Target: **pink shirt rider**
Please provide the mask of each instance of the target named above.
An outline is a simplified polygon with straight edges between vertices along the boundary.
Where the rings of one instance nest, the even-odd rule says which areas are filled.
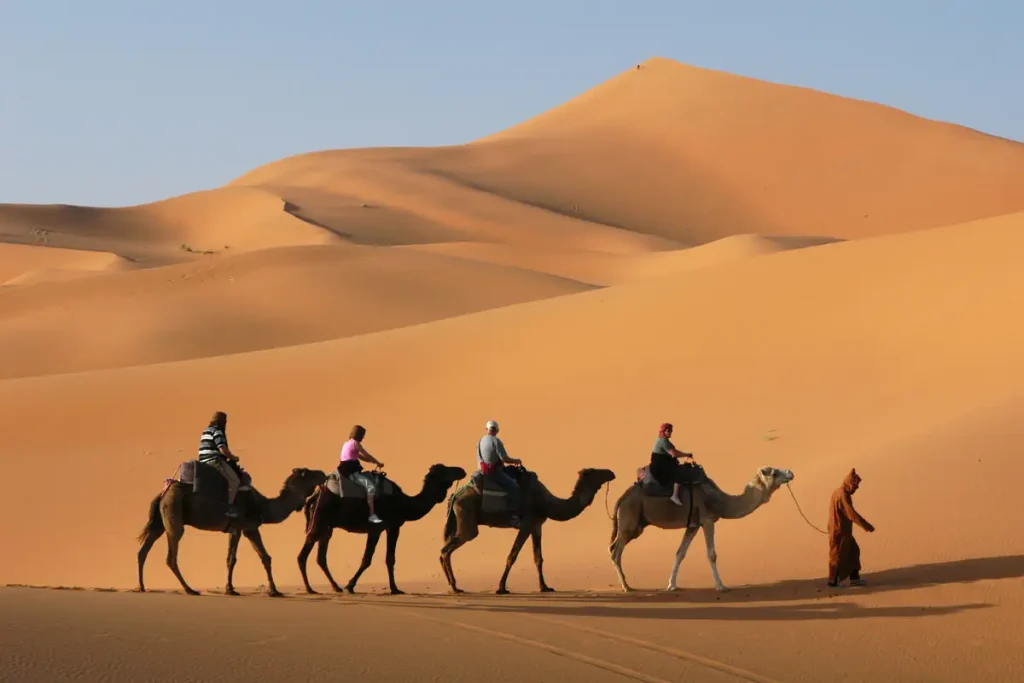
[[[341,452],[340,462],[342,462],[358,460],[358,444],[354,439],[350,439],[344,443]]]

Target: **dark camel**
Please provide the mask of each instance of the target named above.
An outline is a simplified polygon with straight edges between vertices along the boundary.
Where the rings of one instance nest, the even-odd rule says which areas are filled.
[[[606,469],[583,469],[578,472],[578,479],[568,499],[561,499],[550,493],[534,474],[519,466],[505,466],[505,470],[515,479],[522,489],[525,511],[499,583],[496,594],[509,594],[506,585],[509,574],[527,538],[531,538],[541,592],[554,592],[543,579],[542,526],[546,520],[567,521],[576,518],[591,504],[600,488],[615,478],[615,473]],[[440,562],[453,593],[463,593],[457,586],[451,560],[452,552],[477,537],[480,525],[498,528],[509,528],[509,512],[483,512],[482,507],[482,495],[473,484],[469,483],[451,496],[444,532],[445,543],[441,551]]]
[[[142,544],[138,552],[138,577],[139,591],[144,593],[143,570],[148,553],[155,542],[166,532],[168,543],[167,563],[187,594],[198,595],[186,582],[180,573],[177,562],[178,546],[187,525],[202,530],[229,533],[226,594],[237,595],[232,582],[238,544],[242,535],[248,539],[259,556],[266,571],[269,583],[268,592],[272,597],[280,597],[272,575],[271,558],[264,545],[259,529],[262,524],[278,524],[302,508],[303,503],[326,478],[325,472],[303,468],[293,468],[277,497],[268,499],[254,489],[239,492],[236,503],[241,516],[233,520],[226,516],[226,481],[213,469],[205,466],[201,471],[199,492],[194,494],[192,485],[170,480],[165,489],[153,499],[150,505],[148,522],[137,538]]]
[[[352,594],[359,578],[370,565],[381,534],[386,531],[387,535],[386,563],[391,595],[403,595],[395,583],[394,570],[399,532],[404,523],[419,520],[445,499],[446,494],[453,484],[467,476],[463,468],[434,464],[424,478],[422,490],[414,496],[407,495],[393,482],[394,491],[389,495],[376,495],[374,510],[383,523],[372,523],[368,520],[369,510],[365,497],[353,498],[336,496],[325,487],[320,485],[319,494],[311,497],[305,504],[306,527],[307,531],[304,544],[298,556],[299,567],[307,593],[316,594],[308,582],[306,562],[314,544],[318,545],[317,562],[336,593],[343,590],[333,579],[327,564],[328,547],[335,527],[351,533],[368,534],[361,565],[343,589]]]

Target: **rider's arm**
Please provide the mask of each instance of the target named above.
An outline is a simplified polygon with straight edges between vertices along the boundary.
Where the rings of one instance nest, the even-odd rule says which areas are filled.
[[[237,460],[238,458],[231,451],[227,443],[226,436],[221,432],[219,431],[215,433],[214,440],[218,448],[219,452],[227,458],[233,460]]]
[[[497,449],[499,456],[503,462],[511,464],[521,464],[521,460],[514,458],[509,457],[504,447],[503,442],[497,439]]]
[[[358,455],[359,459],[368,462],[372,463],[378,466],[383,466],[383,464],[373,456],[366,451],[362,444],[357,442]]]

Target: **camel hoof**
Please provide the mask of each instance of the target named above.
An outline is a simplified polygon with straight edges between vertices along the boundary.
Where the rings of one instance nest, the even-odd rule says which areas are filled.
[[[671,585],[666,588],[667,593],[668,592],[678,592],[682,589],[676,586]]]
[[[268,593],[268,596],[272,598],[281,598],[285,597],[284,594],[279,591],[275,589],[275,590],[272,591]]]
[[[720,593],[725,593],[730,591],[730,589],[723,585],[721,585],[716,587],[716,591]]]
[[[552,593],[556,590],[548,586],[543,586],[540,588],[540,592],[545,593]]]
[[[318,595],[319,593],[310,587],[307,586],[305,590],[307,594],[314,595]]]
[[[455,594],[463,594],[465,591],[461,589],[456,588],[452,588],[452,593]]]
[[[497,595],[507,595],[511,593],[508,590],[503,588],[499,588],[496,592]]]
[[[225,589],[225,595],[232,596],[238,596],[240,595],[233,587],[229,587]]]
[[[391,595],[405,595],[405,592],[400,590],[401,589],[392,589],[390,592]]]
[[[349,585],[349,586],[344,587],[343,592],[347,592],[348,594],[353,595],[355,594],[354,586]],[[338,592],[342,592],[340,589]]]
[[[188,595],[195,596],[201,595],[201,593],[200,592],[193,589],[186,589],[185,593]]]

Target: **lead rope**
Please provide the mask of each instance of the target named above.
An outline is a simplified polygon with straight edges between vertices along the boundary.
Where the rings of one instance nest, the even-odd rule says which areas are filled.
[[[610,521],[614,521],[614,517],[611,513],[608,505],[608,501],[610,490],[610,482],[606,482],[606,487],[605,503],[606,513]]]
[[[798,511],[803,518],[806,523],[813,529],[827,536],[828,532],[821,529],[816,526],[812,523],[810,521],[803,512],[796,497],[791,488],[789,482],[787,482],[786,485],[788,491],[793,499]]]

